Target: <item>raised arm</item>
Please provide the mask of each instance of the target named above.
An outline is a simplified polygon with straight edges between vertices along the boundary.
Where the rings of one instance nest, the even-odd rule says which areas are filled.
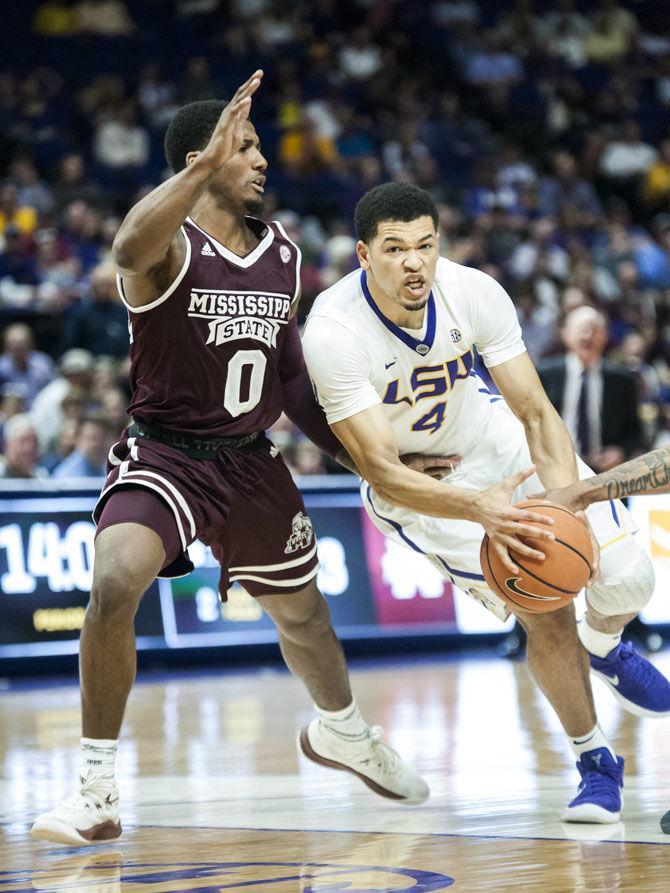
[[[186,247],[179,235],[179,229],[213,176],[240,147],[243,141],[243,123],[248,117],[253,93],[258,89],[263,74],[259,69],[238,89],[230,103],[226,106],[206,147],[201,151],[196,153],[184,169],[153,190],[133,207],[126,216],[114,240],[112,254],[115,263],[124,279],[126,298],[131,305],[139,307],[153,300],[175,278],[184,260]]]
[[[593,503],[612,499],[632,496],[670,493],[670,447],[663,447],[635,458],[598,475],[574,483],[564,488],[549,490],[544,497],[574,510],[583,510]]]

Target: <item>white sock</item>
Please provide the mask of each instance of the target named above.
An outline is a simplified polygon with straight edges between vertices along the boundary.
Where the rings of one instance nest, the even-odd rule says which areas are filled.
[[[85,779],[94,776],[113,782],[115,761],[118,745],[118,740],[85,738],[81,737],[82,763],[81,775]]]
[[[597,656],[603,658],[621,642],[623,629],[617,633],[607,633],[598,631],[591,628],[588,624],[585,617],[578,624],[578,633],[580,640],[585,648],[588,652]]]
[[[616,761],[616,755],[598,724],[596,724],[592,731],[585,735],[576,737],[567,736],[569,742],[574,754],[577,759],[581,759],[581,755],[586,752],[605,747]]]
[[[339,711],[327,711],[315,705],[323,725],[336,735],[344,740],[352,742],[366,739],[370,733],[369,727],[361,715],[355,699],[349,706]]]

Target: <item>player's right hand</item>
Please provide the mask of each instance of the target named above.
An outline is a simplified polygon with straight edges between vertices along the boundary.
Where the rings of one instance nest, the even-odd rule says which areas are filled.
[[[238,88],[232,99],[224,109],[208,143],[201,153],[200,160],[209,166],[213,172],[223,166],[229,158],[239,150],[244,141],[244,123],[248,118],[251,106],[252,96],[260,85],[263,74],[263,70],[256,70],[250,78]]]
[[[507,478],[497,485],[480,493],[474,501],[475,515],[473,519],[482,525],[492,545],[507,568],[514,573],[520,572],[509,554],[509,549],[513,549],[517,554],[543,561],[545,554],[524,542],[520,537],[529,537],[533,539],[554,540],[555,536],[549,529],[532,526],[533,522],[545,525],[553,525],[553,519],[538,512],[523,508],[516,508],[511,504],[514,491],[526,480],[535,473],[535,468],[531,467]]]

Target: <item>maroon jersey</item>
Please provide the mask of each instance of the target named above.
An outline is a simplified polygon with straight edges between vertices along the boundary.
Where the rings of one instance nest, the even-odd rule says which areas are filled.
[[[247,217],[248,226],[261,238],[256,248],[244,258],[238,257],[188,218],[182,228],[187,250],[182,270],[167,291],[149,304],[129,310],[132,401],[128,410],[136,417],[150,424],[207,437],[237,436],[270,428],[282,412],[283,401],[280,360],[293,304],[299,292],[300,250],[286,235],[281,225]],[[119,276],[119,288],[123,299],[123,283]]]

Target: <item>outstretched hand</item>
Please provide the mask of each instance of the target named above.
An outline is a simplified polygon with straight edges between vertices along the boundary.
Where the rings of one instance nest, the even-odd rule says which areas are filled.
[[[253,95],[259,87],[263,76],[263,70],[256,70],[250,78],[238,88],[232,99],[226,106],[223,111],[208,143],[201,153],[202,160],[210,166],[213,172],[225,164],[227,160],[240,149],[244,141],[244,122],[248,119]]]
[[[505,566],[513,573],[520,572],[509,553],[510,548],[520,555],[542,561],[545,557],[544,553],[526,543],[525,539],[550,541],[555,539],[553,532],[546,527],[554,524],[553,518],[540,512],[513,506],[511,502],[514,491],[525,481],[535,473],[535,468],[531,467],[507,478],[499,484],[480,493],[474,503],[475,513],[472,519],[483,526],[490,541]],[[535,527],[533,523],[547,526]]]

